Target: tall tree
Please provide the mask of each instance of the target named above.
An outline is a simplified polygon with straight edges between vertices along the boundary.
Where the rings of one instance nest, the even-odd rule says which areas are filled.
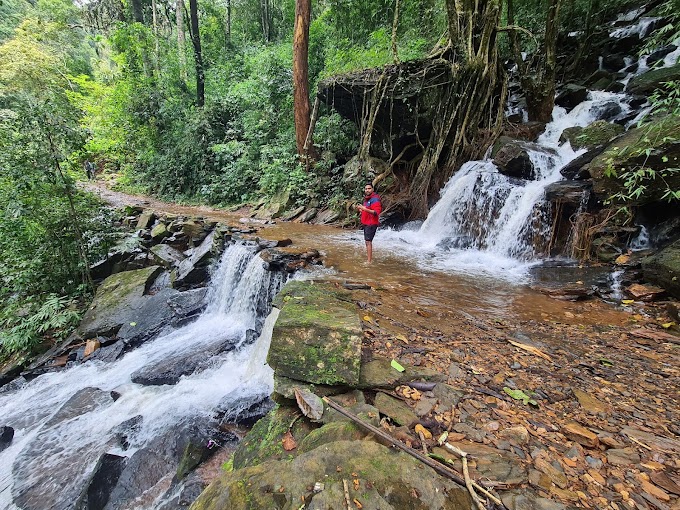
[[[523,59],[517,30],[510,30],[510,37],[511,45],[518,67],[521,85],[527,97],[527,107],[529,120],[544,122],[550,121],[554,104],[556,71],[556,44],[558,32],[558,22],[559,12],[562,0],[549,0],[547,6],[544,34],[542,43],[532,58]],[[514,7],[513,0],[507,0],[507,15],[509,24],[514,25]]]
[[[201,47],[201,43],[199,29],[198,13],[197,0],[189,0],[190,8],[190,25],[192,44],[193,42],[196,74],[196,84],[197,104],[200,108],[204,105],[205,99],[205,78]]]
[[[177,38],[178,54],[180,73],[180,77],[183,82],[186,82],[187,78],[186,64],[185,45],[184,14],[184,0],[176,0],[175,11],[176,18]]]
[[[309,28],[311,16],[311,0],[296,0],[295,23],[293,41],[293,83],[294,115],[297,150],[299,155],[304,157],[308,155],[305,150],[305,142],[310,125],[310,107],[309,92],[308,69]]]

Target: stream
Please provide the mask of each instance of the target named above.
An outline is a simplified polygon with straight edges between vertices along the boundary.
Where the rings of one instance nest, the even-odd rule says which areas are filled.
[[[0,390],[0,424],[15,428],[12,445],[0,453],[0,509],[75,509],[102,454],[108,453],[129,460],[182,427],[212,421],[217,407],[234,414],[267,397],[273,389],[272,370],[264,363],[277,311],[270,312],[271,300],[285,282],[285,275],[264,271],[262,261],[245,245],[230,245],[214,269],[205,310],[198,320],[149,342],[112,363],[89,362],[66,370],[42,375],[16,389]],[[556,106],[553,120],[530,153],[537,175],[532,181],[514,179],[500,174],[490,158],[466,163],[443,188],[440,199],[424,222],[408,224],[399,230],[380,229],[374,241],[374,264],[365,266],[362,234],[326,226],[282,222],[263,226],[261,236],[272,239],[293,239],[291,250],[318,249],[325,255],[325,267],[300,275],[305,278],[361,282],[392,295],[392,316],[408,315],[416,307],[438,308],[469,316],[492,317],[514,321],[557,319],[566,323],[623,324],[629,316],[613,306],[601,302],[579,303],[557,301],[529,288],[536,281],[531,269],[546,263],[532,239],[547,236],[550,230],[549,204],[545,199],[545,187],[561,179],[560,168],[580,154],[558,139],[566,127],[585,126],[600,118],[613,104],[619,107],[621,119],[630,112],[626,95],[592,91],[588,99],[570,112]],[[200,371],[181,379],[177,385],[148,386],[132,383],[131,374],[166,359],[198,354],[226,341],[234,343],[231,351],[209,358]],[[115,205],[137,204],[171,214],[205,217],[234,225],[240,221],[240,215],[204,208],[184,207],[117,193],[89,182],[87,186]],[[162,471],[150,482],[157,490],[139,486],[117,496],[126,506],[101,508],[161,508],[173,473]],[[605,272],[600,276],[611,281],[613,295],[621,299],[616,277]],[[576,268],[566,279],[582,279]],[[429,328],[437,329],[437,317],[431,317]]]

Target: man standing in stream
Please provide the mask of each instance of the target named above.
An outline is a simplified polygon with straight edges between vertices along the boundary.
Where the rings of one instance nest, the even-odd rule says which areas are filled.
[[[364,188],[364,198],[363,205],[356,205],[357,210],[361,212],[361,222],[363,230],[367,253],[367,263],[372,263],[372,242],[379,225],[379,216],[382,210],[380,198],[375,192],[372,184],[366,184]]]

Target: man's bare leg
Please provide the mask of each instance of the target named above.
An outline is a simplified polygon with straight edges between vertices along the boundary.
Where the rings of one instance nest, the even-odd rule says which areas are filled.
[[[365,241],[367,253],[367,262],[370,263],[372,262],[372,241]]]

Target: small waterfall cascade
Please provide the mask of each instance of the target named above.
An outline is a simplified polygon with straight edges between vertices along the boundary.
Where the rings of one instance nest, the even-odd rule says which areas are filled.
[[[211,422],[216,409],[233,414],[267,397],[273,389],[273,371],[264,362],[277,312],[268,315],[271,301],[285,281],[285,275],[264,270],[263,261],[243,245],[232,245],[225,251],[213,276],[206,309],[196,321],[146,343],[112,363],[88,362],[66,370],[42,375],[18,388],[0,392],[0,424],[13,427],[16,433],[10,446],[0,453],[0,508],[14,510],[20,508],[61,509],[71,508],[101,456],[106,453],[129,457],[149,443],[177,430],[178,423]],[[204,354],[207,359],[194,373],[184,376],[174,385],[146,386],[132,382],[131,374],[172,359],[182,360]],[[121,427],[134,421],[135,426],[126,431],[126,449],[120,446]],[[222,345],[230,345],[232,350],[219,350]],[[138,508],[152,508],[148,501]],[[119,395],[115,400],[110,397],[111,391]]]
[[[555,107],[552,120],[536,144],[525,144],[527,151],[535,172],[535,180],[522,180],[501,174],[491,159],[468,162],[453,176],[442,190],[441,197],[420,228],[419,233],[428,245],[442,248],[473,249],[490,252],[499,256],[528,261],[537,258],[536,237],[544,238],[549,235],[550,223],[549,205],[544,198],[546,187],[563,178],[558,170],[581,153],[573,151],[568,142],[560,145],[560,136],[567,127],[586,126],[599,118],[614,103],[620,106],[622,111],[630,110],[623,95],[604,92],[591,92],[588,100],[580,104],[567,114],[563,108]]]

